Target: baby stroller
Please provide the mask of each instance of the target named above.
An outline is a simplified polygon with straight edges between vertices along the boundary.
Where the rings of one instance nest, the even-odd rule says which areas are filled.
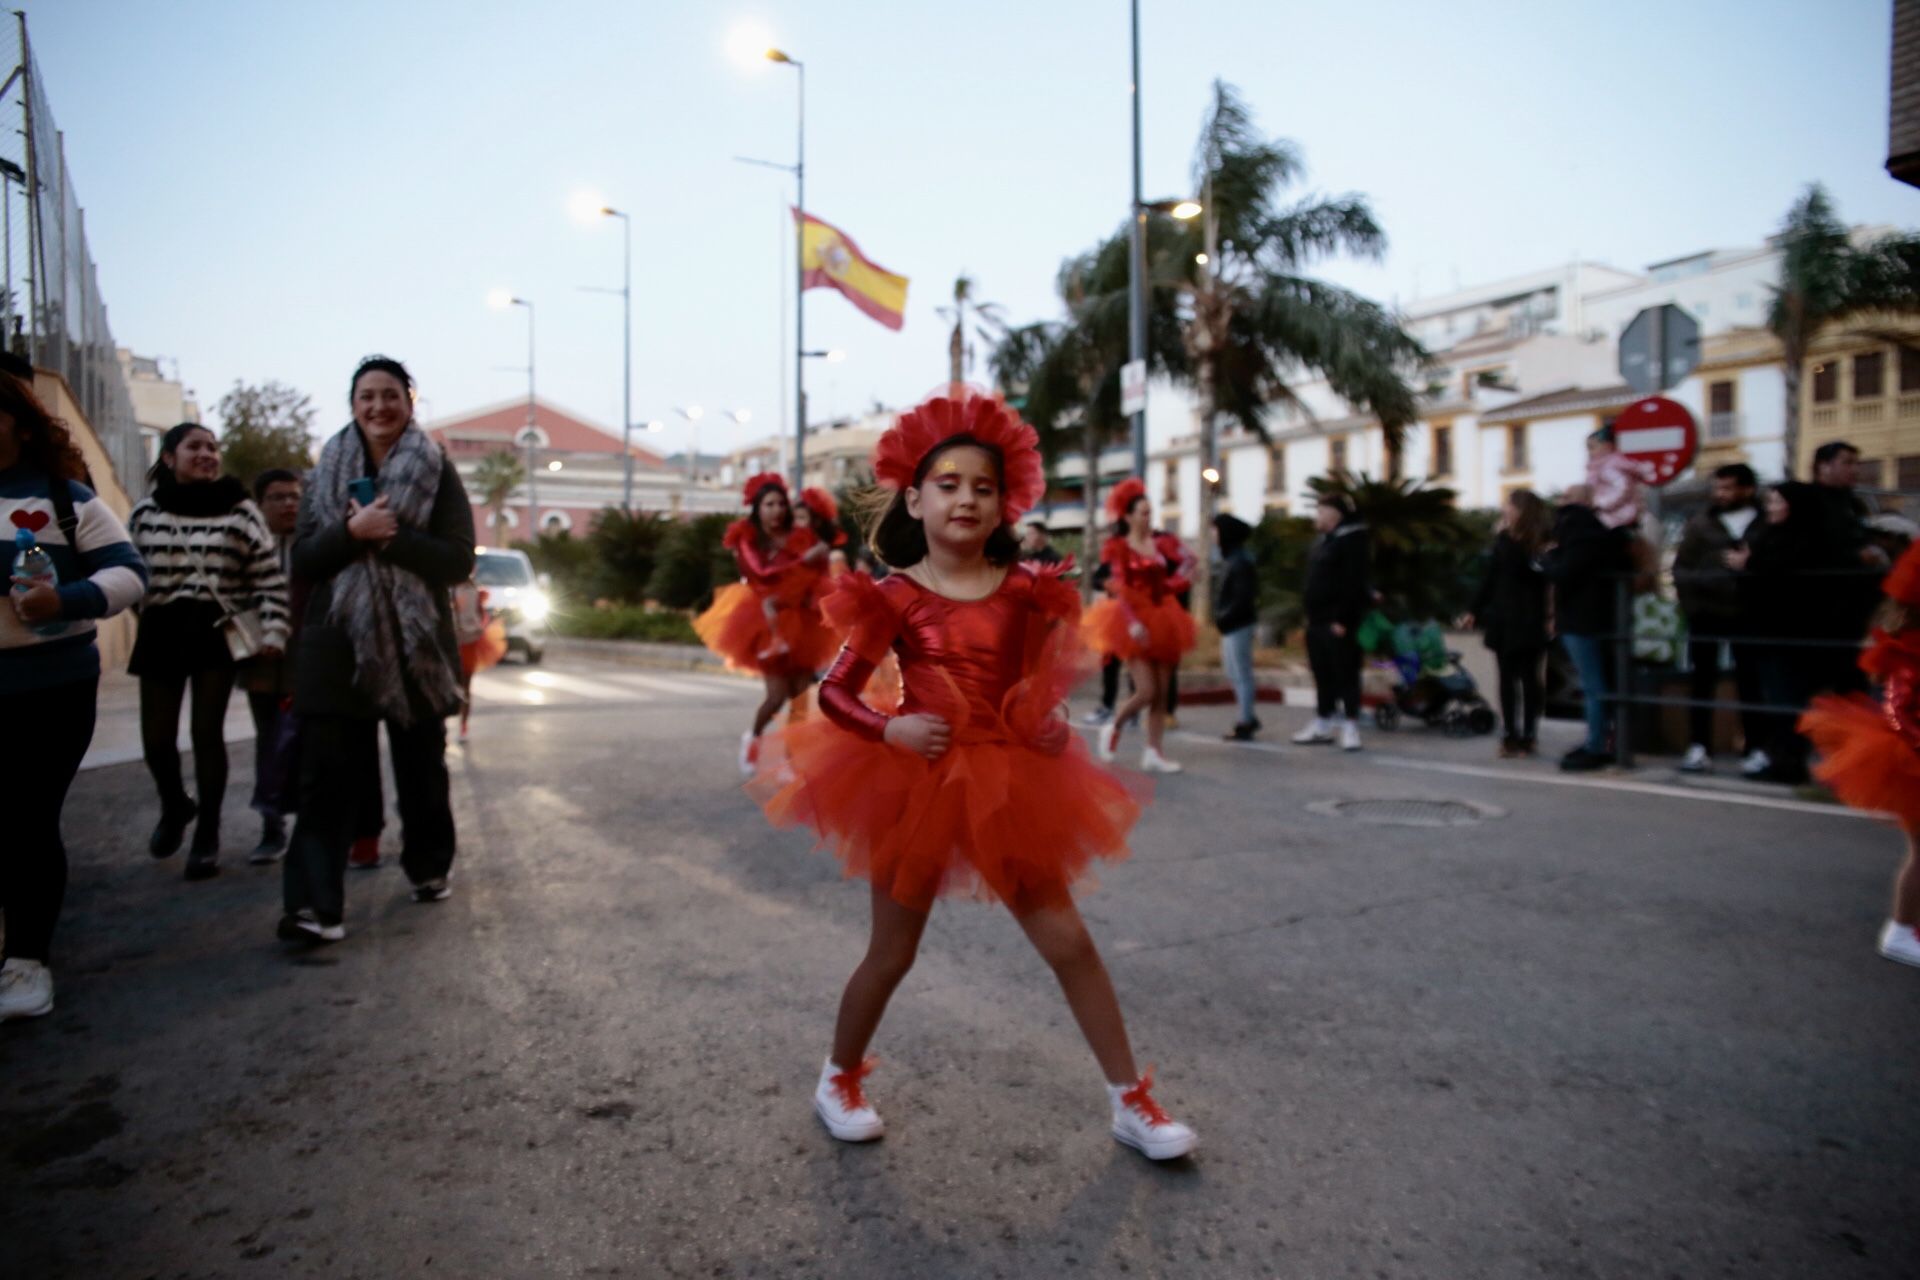
[[[1375,725],[1388,732],[1397,729],[1403,717],[1416,718],[1450,736],[1464,737],[1490,734],[1498,724],[1497,715],[1462,664],[1460,652],[1447,649],[1440,628],[1431,622],[1420,628],[1406,622],[1395,626],[1376,613],[1361,630],[1362,647],[1376,655],[1376,665],[1393,672],[1395,682],[1387,698],[1374,706]]]

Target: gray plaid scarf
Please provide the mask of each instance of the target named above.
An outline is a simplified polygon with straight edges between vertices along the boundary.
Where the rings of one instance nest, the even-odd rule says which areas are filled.
[[[329,622],[346,630],[355,653],[355,685],[373,701],[381,714],[405,725],[412,722],[415,708],[408,696],[408,683],[435,709],[457,708],[461,699],[457,678],[440,643],[440,605],[446,594],[414,574],[377,555],[370,543],[355,560],[333,578]],[[443,450],[410,422],[376,472],[378,489],[403,527],[426,530],[442,477]],[[309,496],[316,523],[323,528],[346,520],[349,483],[367,474],[367,453],[361,432],[352,422],[326,443],[310,479]]]

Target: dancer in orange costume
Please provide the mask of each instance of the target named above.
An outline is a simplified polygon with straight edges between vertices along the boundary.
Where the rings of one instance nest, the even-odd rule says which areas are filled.
[[[467,582],[452,589],[449,598],[461,663],[460,685],[463,699],[459,727],[459,741],[467,742],[472,704],[471,686],[474,675],[498,664],[507,652],[508,645],[504,624],[494,618],[488,606],[489,593],[470,578]]]
[[[773,472],[751,476],[742,492],[750,514],[730,525],[723,542],[734,555],[743,580],[719,589],[711,606],[694,621],[695,630],[705,644],[736,670],[756,672],[764,678],[765,694],[750,729],[742,734],[739,759],[742,774],[751,775],[757,761],[760,735],[785,704],[803,694],[830,652],[831,640],[816,612],[804,603],[812,572],[824,567],[828,549],[808,530],[796,529],[784,479]]]
[[[1192,558],[1178,538],[1153,532],[1151,506],[1140,479],[1128,479],[1117,485],[1108,497],[1107,510],[1115,525],[1102,547],[1102,561],[1109,567],[1108,596],[1088,610],[1083,626],[1089,646],[1104,656],[1118,657],[1126,663],[1134,690],[1101,731],[1097,750],[1102,760],[1113,760],[1122,728],[1132,716],[1145,711],[1147,743],[1142,756],[1142,769],[1176,774],[1182,767],[1162,754],[1169,683],[1184,653],[1195,645],[1195,623],[1177,597],[1188,588]]]
[[[1010,525],[1040,497],[1044,483],[1035,432],[996,398],[936,398],[901,416],[875,446],[875,478],[894,494],[872,533],[874,550],[895,572],[879,583],[850,573],[827,601],[828,616],[850,629],[848,642],[820,688],[822,716],[790,725],[776,739],[752,787],[776,825],[809,825],[840,858],[848,874],[871,881],[872,929],[869,947],[843,993],[832,1046],[813,1098],[816,1111],[836,1139],[861,1142],[882,1136],[883,1124],[864,1094],[866,1050],[894,990],[910,969],[935,898],[965,894],[1006,904],[1054,972],[1107,1080],[1113,1135],[1158,1160],[1183,1155],[1195,1145],[1192,1131],[1170,1119],[1151,1096],[1151,1072],[1139,1075],[1110,978],[1073,901],[1071,887],[1094,858],[1121,858],[1140,803],[1130,785],[1094,764],[1063,718],[1063,698],[1082,670],[1075,626],[1079,596],[1058,573],[1020,566]],[[860,697],[876,665],[890,650],[899,655],[904,694],[897,715],[878,712]]]
[[[1879,942],[1879,953],[1889,960],[1920,967],[1920,542],[1909,547],[1882,585],[1888,601],[1859,665],[1881,685],[1878,701],[1864,694],[1819,697],[1801,718],[1800,727],[1823,758],[1814,771],[1848,806],[1890,814],[1903,828],[1908,849],[1895,881],[1891,917],[1884,925]]]

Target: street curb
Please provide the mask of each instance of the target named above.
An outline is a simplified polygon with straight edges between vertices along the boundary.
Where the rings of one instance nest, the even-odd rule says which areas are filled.
[[[626,640],[608,640],[553,636],[545,644],[546,651],[559,655],[591,658],[642,667],[703,671],[709,673],[742,674],[729,671],[720,659],[702,645]]]

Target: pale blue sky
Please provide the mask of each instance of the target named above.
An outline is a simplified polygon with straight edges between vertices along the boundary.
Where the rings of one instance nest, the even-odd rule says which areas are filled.
[[[618,224],[583,229],[567,216],[569,193],[589,184],[635,215],[634,417],[673,423],[655,444],[686,441],[674,405],[707,405],[703,448],[741,442],[774,426],[792,363],[780,350],[779,260],[791,179],[731,162],[736,153],[789,161],[794,137],[793,73],[771,65],[746,76],[724,54],[734,21],[758,18],[808,67],[808,207],[845,228],[876,261],[913,279],[905,331],[891,334],[825,291],[808,295],[809,344],[848,350],[848,361],[809,372],[814,415],[913,401],[945,376],[945,330],[933,311],[963,268],[1018,321],[1052,314],[1056,265],[1124,219],[1129,192],[1127,5],[1121,0],[743,2],[340,0],[324,3],[27,0],[31,34],[82,202],[117,340],[174,359],[209,409],[232,380],[281,379],[312,393],[326,427],[344,420],[345,381],[360,354],[380,349],[409,362],[435,415],[520,395],[524,319],[485,308],[488,289],[504,284],[538,303],[540,391],[612,426],[620,418],[619,301],[577,287],[619,283]],[[1695,250],[1757,242],[1808,180],[1826,182],[1849,221],[1920,225],[1920,194],[1885,177],[1889,0],[1615,0],[1609,3],[1394,0],[1144,0],[1143,72],[1148,195],[1180,194],[1212,78],[1241,87],[1265,129],[1303,146],[1312,190],[1366,192],[1392,241],[1385,264],[1329,266],[1325,274],[1390,302],[1583,257],[1630,268]],[[748,407],[752,426],[722,429],[714,410]]]

